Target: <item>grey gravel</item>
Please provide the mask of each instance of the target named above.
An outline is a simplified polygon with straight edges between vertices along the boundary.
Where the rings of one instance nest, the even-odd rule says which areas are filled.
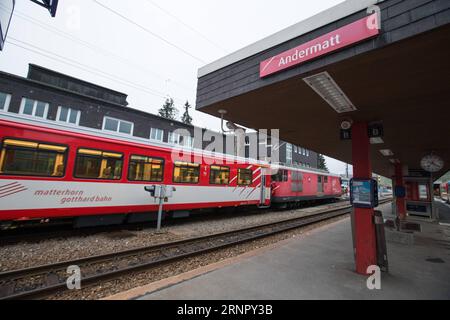
[[[145,229],[141,231],[131,231],[127,230],[107,232],[84,236],[77,236],[44,240],[34,243],[24,242],[0,247],[0,271],[4,271],[69,260],[95,255],[103,254],[160,243],[241,228],[247,226],[252,226],[295,217],[310,215],[325,208],[348,205],[347,201],[332,205],[324,205],[294,210],[274,211],[256,211],[249,213],[238,213],[231,215],[220,215],[216,217],[210,215],[204,220],[185,218],[174,224],[162,228],[162,233],[156,233],[154,229]]]
[[[44,240],[34,243],[24,242],[0,247],[0,271],[5,271],[102,254],[187,238],[237,229],[296,217],[312,215],[327,208],[335,208],[347,206],[349,202],[339,202],[341,203],[299,209],[282,211],[274,210],[256,211],[244,213],[210,215],[200,216],[190,219],[183,219],[164,227],[160,233],[156,233],[154,229],[145,229],[141,231],[131,231],[127,230],[106,232],[85,236],[74,236],[63,238]],[[259,248],[288,238],[295,237],[319,226],[343,218],[341,217],[273,236],[194,257],[146,271],[135,273],[113,280],[79,290],[56,294],[50,299],[98,299],[185,272]]]

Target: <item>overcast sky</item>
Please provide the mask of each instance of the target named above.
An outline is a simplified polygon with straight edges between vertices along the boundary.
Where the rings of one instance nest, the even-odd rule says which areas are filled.
[[[17,0],[15,14],[12,19],[5,48],[0,54],[0,70],[23,76],[27,73],[28,63],[34,63],[128,94],[128,101],[131,107],[154,113],[159,109],[168,95],[173,97],[181,115],[183,105],[187,100],[194,106],[195,102],[198,68],[337,4],[343,0],[323,0],[319,1],[293,0],[270,1],[266,0],[232,0],[222,1],[200,0],[135,0],[131,1],[111,0],[61,0],[56,17],[52,19],[48,12],[28,0]],[[219,131],[221,123],[218,119],[191,109],[195,125]],[[344,173],[345,165],[341,162],[327,158],[329,169],[336,173]],[[123,16],[122,18],[111,10]]]

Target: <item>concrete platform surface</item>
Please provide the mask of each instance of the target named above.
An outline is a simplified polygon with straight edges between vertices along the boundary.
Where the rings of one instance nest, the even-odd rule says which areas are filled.
[[[449,224],[450,222],[450,204],[449,204],[442,200],[438,199],[439,200],[435,200],[435,204],[437,209],[437,213],[439,217],[439,220],[443,223]]]
[[[367,277],[355,274],[354,268],[350,219],[345,219],[318,232],[288,242],[279,247],[273,248],[260,254],[242,259],[232,264],[141,296],[137,299],[147,300],[152,299],[450,299],[450,227],[433,222],[421,222],[423,232],[415,233],[413,245],[388,242],[389,274],[382,274],[380,290],[369,290],[366,285]],[[389,211],[389,205],[385,205],[382,210]]]

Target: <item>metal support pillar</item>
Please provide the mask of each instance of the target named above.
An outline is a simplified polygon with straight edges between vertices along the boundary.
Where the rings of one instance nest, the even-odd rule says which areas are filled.
[[[406,217],[406,201],[405,197],[400,197],[396,196],[396,210],[397,216],[400,220],[404,220]],[[401,163],[396,163],[395,166],[395,186],[398,187],[404,187],[403,171]]]
[[[374,209],[358,208],[354,207],[353,219],[354,217],[354,237],[356,272],[365,275],[367,274],[367,268],[372,265],[377,265],[376,238],[374,220]],[[352,127],[352,148],[353,178],[371,179],[372,173],[370,158],[370,143],[368,135],[368,128],[367,123],[355,123]]]

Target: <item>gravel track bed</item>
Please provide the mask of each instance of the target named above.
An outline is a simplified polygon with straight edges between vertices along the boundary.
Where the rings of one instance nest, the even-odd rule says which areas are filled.
[[[299,237],[306,234],[310,231],[324,225],[345,219],[349,216],[347,215],[334,218],[312,225],[303,227],[287,232],[262,239],[224,249],[190,258],[146,271],[136,272],[113,280],[107,281],[97,285],[88,286],[83,289],[74,291],[58,293],[49,298],[51,300],[92,300],[104,298],[130,289],[173,276],[204,266],[243,254],[243,253],[263,247],[286,239]]]
[[[163,228],[161,233],[156,233],[155,229],[151,228],[138,231],[120,230],[82,236],[76,236],[43,240],[33,243],[26,242],[0,246],[0,271],[5,271],[69,260],[113,252],[192,237],[231,230],[290,218],[310,215],[317,211],[337,206],[329,205],[323,205],[301,209],[278,211],[259,211],[231,214],[205,215],[205,217],[198,216],[177,221]],[[347,203],[341,202],[338,206],[343,206]]]

